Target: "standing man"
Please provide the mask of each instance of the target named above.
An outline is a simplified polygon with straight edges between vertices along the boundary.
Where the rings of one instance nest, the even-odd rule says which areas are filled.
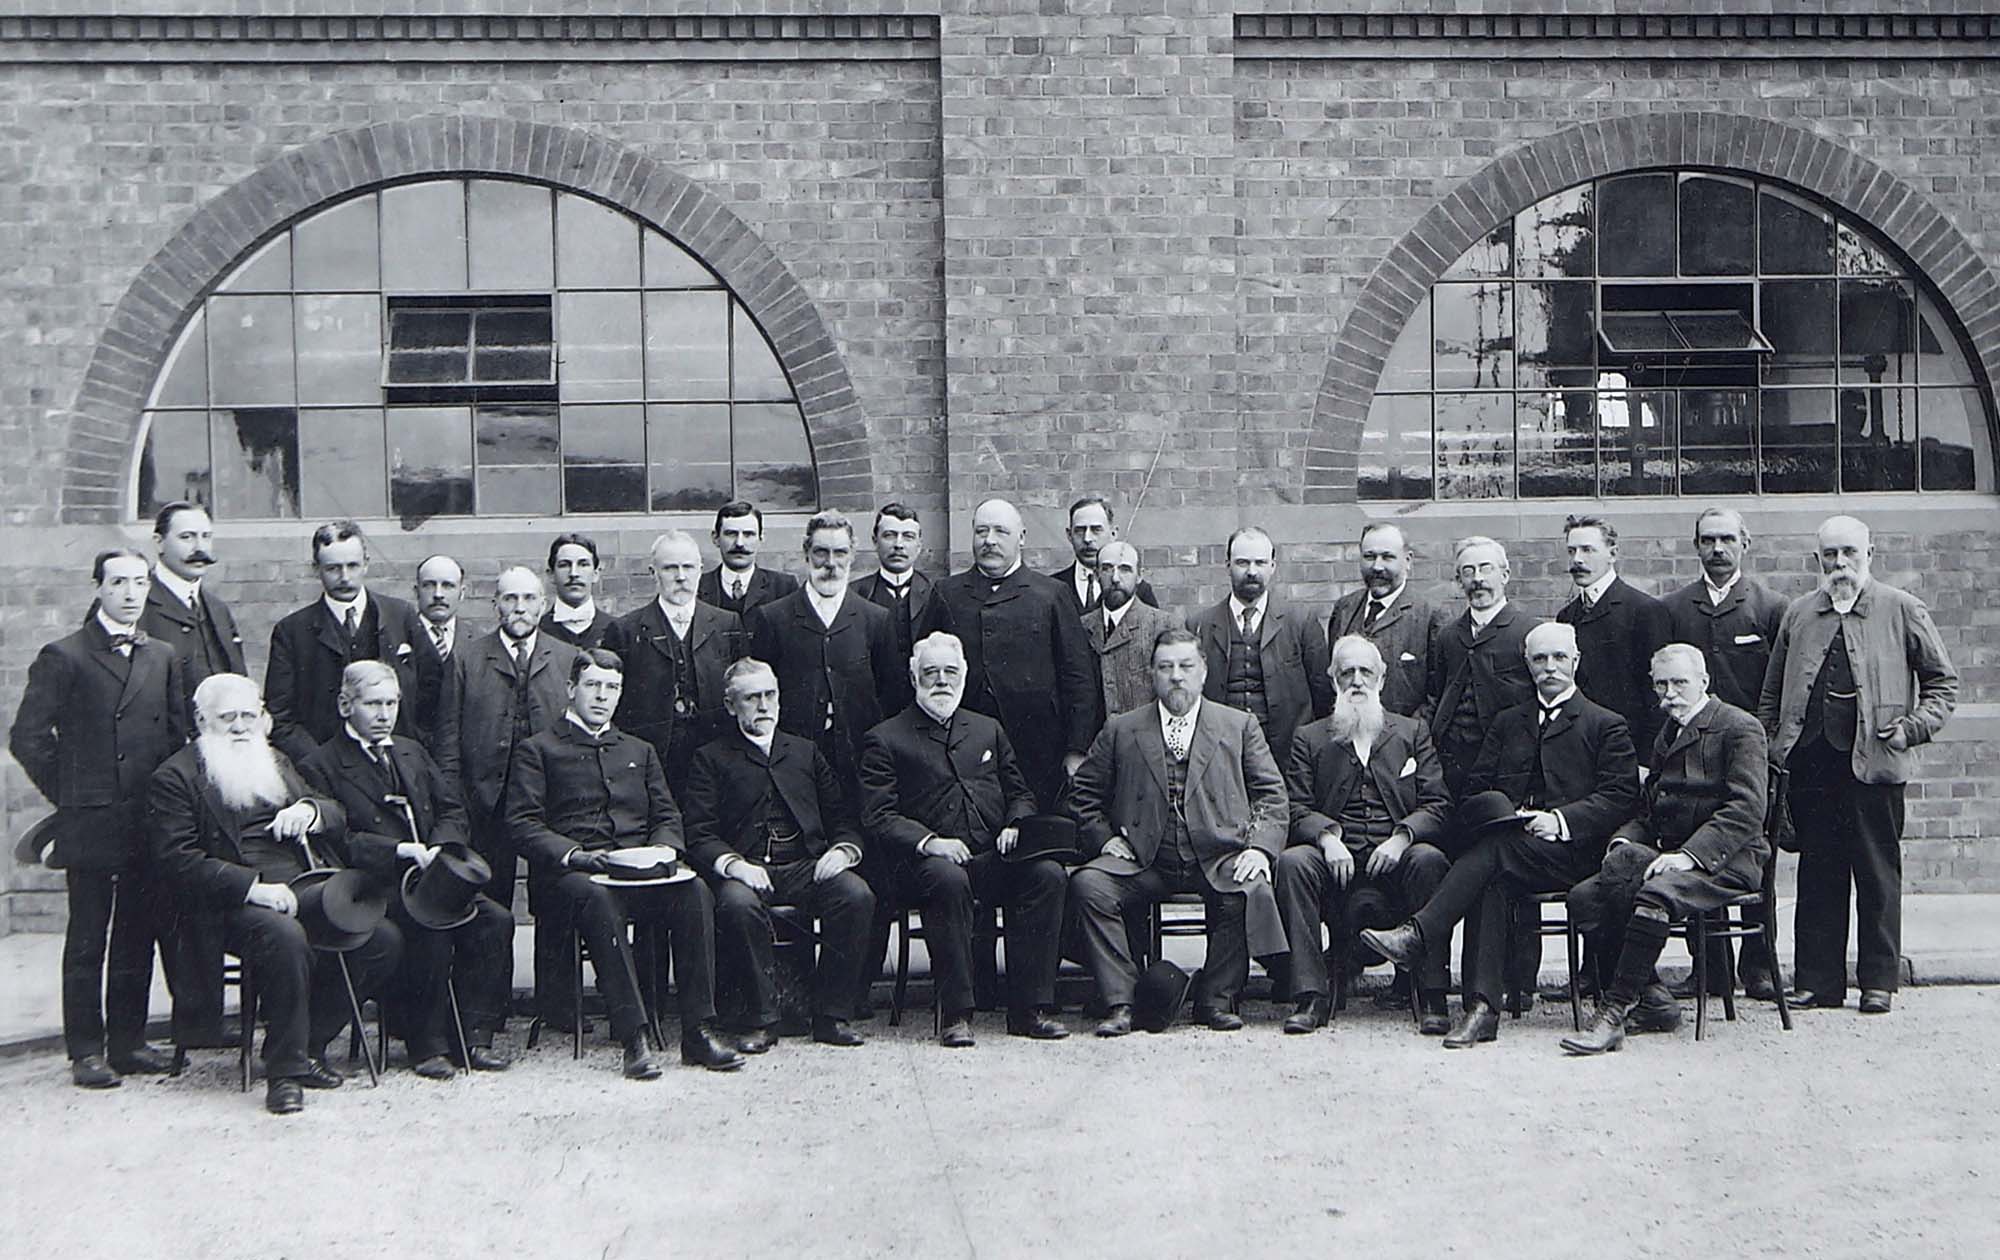
[[[1316,619],[1272,597],[1270,590],[1277,568],[1274,543],[1263,529],[1251,525],[1234,531],[1226,547],[1231,594],[1223,602],[1190,616],[1188,624],[1203,646],[1207,678],[1205,698],[1256,715],[1273,755],[1281,761],[1287,756],[1295,728],[1330,713],[1333,701],[1326,637]]]
[[[1004,907],[1008,982],[1008,1033],[1035,1039],[1062,1039],[1069,1031],[1053,1016],[1067,873],[1054,859],[1011,857],[1019,843],[1017,824],[1036,808],[1005,732],[994,719],[960,708],[965,678],[964,650],[955,636],[938,632],[920,642],[910,665],[917,701],[869,732],[860,763],[869,841],[896,852],[904,894],[923,908],[926,946],[933,959],[942,1045],[957,1048],[973,1045],[972,929],[975,899]]]
[[[1443,767],[1447,788],[1456,800],[1465,797],[1465,781],[1497,714],[1533,699],[1536,691],[1524,651],[1526,638],[1537,619],[1509,604],[1506,594],[1510,571],[1507,554],[1499,543],[1482,535],[1463,539],[1455,548],[1454,571],[1467,603],[1466,611],[1441,628],[1427,671],[1426,691],[1431,733]]]
[[[1662,717],[1653,694],[1649,670],[1653,654],[1670,640],[1669,615],[1660,601],[1630,586],[1616,573],[1617,531],[1607,520],[1591,515],[1571,515],[1566,519],[1564,537],[1569,573],[1578,593],[1557,612],[1556,621],[1576,627],[1581,666],[1577,685],[1593,700],[1624,718],[1637,748],[1649,749]]]
[[[934,580],[914,567],[922,544],[921,524],[914,509],[893,501],[878,508],[871,532],[879,566],[876,572],[853,583],[859,595],[889,611],[896,636],[898,660],[908,662],[915,643],[935,629]],[[906,672],[899,670],[894,695],[884,696],[885,712],[901,712],[913,699]]]
[[[461,565],[449,555],[435,554],[424,559],[417,567],[414,585],[416,604],[432,646],[444,668],[448,667],[460,639],[458,611],[463,594],[464,573]]]
[[[1407,590],[1411,554],[1401,527],[1387,522],[1372,522],[1363,528],[1359,543],[1362,589],[1345,594],[1336,601],[1328,620],[1327,635],[1329,642],[1345,635],[1360,635],[1375,643],[1385,662],[1380,701],[1388,712],[1417,717],[1424,708],[1429,660],[1445,616],[1429,599]]]
[[[185,729],[192,731],[192,692],[201,681],[213,673],[245,673],[243,642],[230,608],[212,588],[204,588],[204,580],[215,564],[213,526],[208,511],[199,505],[179,500],[162,507],[155,518],[154,541],[157,557],[139,628],[174,652],[180,662],[180,682],[184,689]]]
[[[697,597],[700,601],[741,617],[763,604],[771,602],[798,589],[799,581],[791,575],[758,567],[755,560],[762,543],[762,512],[749,502],[739,500],[724,504],[717,512],[711,536],[721,555],[721,564],[701,576]]]
[[[1095,1030],[1100,1037],[1129,1034],[1137,976],[1124,916],[1174,892],[1197,892],[1205,904],[1208,955],[1195,989],[1195,1020],[1217,1031],[1236,1031],[1244,1024],[1234,1007],[1248,976],[1249,958],[1284,954],[1287,946],[1271,883],[1272,863],[1283,841],[1288,810],[1284,781],[1252,716],[1203,698],[1205,663],[1195,634],[1172,627],[1157,636],[1153,653],[1156,704],[1115,716],[1097,737],[1074,780],[1072,802],[1088,862],[1072,874],[1071,893],[1085,961],[1110,1012]]]
[[[144,836],[144,794],[152,772],[182,746],[188,729],[180,660],[173,647],[151,639],[138,625],[148,605],[150,582],[148,560],[136,550],[118,548],[98,553],[92,567],[97,607],[81,628],[44,646],[33,661],[10,734],[9,750],[44,797],[56,807],[54,848],[47,863],[66,872],[68,911],[61,968],[63,1035],[75,1085],[96,1089],[118,1086],[122,1074],[167,1072],[170,1061],[144,1042],[155,946],[164,915],[155,903]]]
[[[342,728],[337,699],[344,667],[356,660],[378,659],[395,669],[403,696],[415,698],[398,716],[398,733],[416,737],[430,724],[442,670],[422,620],[410,603],[369,590],[364,584],[371,558],[360,525],[344,519],[319,526],[312,535],[312,558],[324,596],[282,618],[273,629],[264,695],[273,724],[270,740],[296,764]]]
[[[544,631],[576,648],[603,647],[615,619],[595,603],[594,594],[602,573],[597,546],[590,536],[570,531],[556,536],[548,550],[547,571],[556,595],[541,623]]]
[[[1955,709],[1959,681],[1926,607],[1917,597],[1871,578],[1872,539],[1865,523],[1839,514],[1824,521],[1816,533],[1820,588],[1791,602],[1780,624],[1759,705],[1759,718],[1771,736],[1770,759],[1790,774],[1789,806],[1801,848],[1794,933],[1796,1007],[1839,1007],[1845,1001],[1848,898],[1852,883],[1858,927],[1857,968],[1862,1014],[1888,1013],[1899,981],[1901,850],[1905,787],[1915,764],[1914,748],[1935,738]]]
[[[1104,544],[1099,550],[1097,569],[1102,594],[1098,606],[1082,614],[1083,628],[1096,663],[1099,687],[1094,729],[1100,729],[1110,717],[1154,701],[1151,663],[1152,645],[1161,630],[1185,625],[1179,618],[1142,601],[1139,551],[1131,544],[1120,540]]]
[[[657,536],[650,551],[650,567],[657,584],[657,598],[619,618],[606,644],[623,658],[626,674],[619,711],[624,731],[650,743],[659,755],[671,790],[682,793],[695,749],[726,729],[722,675],[731,661],[742,654],[741,622],[737,615],[696,599],[700,559],[697,543],[677,529]]]
[[[973,514],[973,567],[936,584],[943,626],[960,637],[968,660],[964,705],[999,721],[1010,737],[1039,809],[1047,813],[1090,745],[1097,690],[1083,628],[1059,582],[1025,568],[1020,559],[1026,533],[1019,511],[1007,500],[995,498],[980,503]]]
[[[1101,548],[1119,537],[1115,525],[1113,509],[1103,496],[1087,495],[1070,504],[1066,534],[1075,558],[1071,565],[1050,575],[1067,589],[1079,616],[1094,610],[1102,598],[1099,570]],[[1146,605],[1158,608],[1158,601],[1150,585],[1142,579],[1136,584],[1137,598]]]

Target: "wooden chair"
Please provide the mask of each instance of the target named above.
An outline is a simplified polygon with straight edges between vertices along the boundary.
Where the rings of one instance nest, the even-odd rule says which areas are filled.
[[[1566,911],[1567,891],[1534,893],[1513,903],[1512,912],[1518,916],[1524,907],[1534,906],[1534,921],[1518,921],[1510,927],[1508,938],[1511,942],[1516,926],[1521,930],[1533,927],[1538,945],[1540,940],[1559,935],[1565,938],[1567,957],[1567,987],[1572,1016],[1573,1031],[1582,1031],[1582,1008],[1580,983],[1581,935]],[[1520,1018],[1522,1004],[1510,998],[1507,1004],[1512,1018]],[[1547,909],[1553,906],[1564,910],[1560,917],[1550,917]]]
[[[257,995],[253,970],[247,960],[224,957],[221,981],[225,989],[234,984],[238,991],[239,1018],[238,1055],[239,1061],[240,1091],[248,1092],[253,1076],[252,1064],[257,1023],[256,1014]],[[170,1076],[183,1075],[188,1062],[190,1046],[176,1042]]]
[[[1696,1000],[1696,1041],[1705,1037],[1707,997],[1707,943],[1712,940],[1742,940],[1761,938],[1768,943],[1770,956],[1775,960],[1777,952],[1775,897],[1768,898],[1761,892],[1745,892],[1715,911],[1694,911],[1687,916],[1684,928],[1693,959]],[[1776,986],[1776,1002],[1783,1030],[1791,1031],[1792,1023],[1783,983]],[[1737,1019],[1733,986],[1721,994],[1727,1021]],[[1754,920],[1749,913],[1753,910],[1758,912]]]

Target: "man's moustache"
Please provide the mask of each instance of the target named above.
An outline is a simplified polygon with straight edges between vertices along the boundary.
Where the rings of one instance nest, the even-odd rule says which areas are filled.
[[[214,556],[208,553],[200,551],[190,552],[185,561],[192,563],[195,562],[210,563],[214,563]]]

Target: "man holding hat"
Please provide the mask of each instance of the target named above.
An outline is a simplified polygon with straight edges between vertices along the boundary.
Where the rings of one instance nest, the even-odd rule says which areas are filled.
[[[451,1079],[454,1060],[473,1070],[504,1070],[510,1061],[491,1047],[507,1000],[514,922],[510,912],[480,891],[492,874],[489,864],[469,847],[466,810],[454,786],[419,742],[393,734],[400,703],[400,683],[393,670],[378,661],[359,661],[344,670],[338,702],[344,730],[321,746],[299,769],[309,786],[341,803],[347,818],[347,848],[356,866],[390,891],[389,914],[403,934],[406,948],[396,996],[397,1018],[417,1075],[430,1079]],[[466,1045],[452,1038],[455,1017]],[[453,990],[463,1005],[453,1011]]]
[[[963,646],[956,636],[940,631],[916,644],[910,666],[916,702],[868,731],[859,760],[865,824],[870,840],[898,854],[897,883],[921,908],[937,987],[941,1044],[953,1048],[973,1045],[972,929],[974,900],[1004,907],[1010,1034],[1045,1040],[1065,1038],[1069,1031],[1053,1016],[1067,873],[1043,846],[1066,836],[1073,850],[1074,823],[1038,815],[1007,735],[996,720],[960,707],[966,678]]]
[[[325,1046],[347,1026],[351,1014],[342,962],[361,1001],[373,995],[395,969],[404,945],[399,930],[383,917],[382,901],[369,897],[359,871],[310,880],[311,894],[293,887],[309,869],[346,866],[345,811],[333,797],[313,796],[288,759],[268,742],[271,721],[250,678],[226,673],[208,677],[194,692],[198,737],[162,765],[149,783],[148,806],[153,854],[162,878],[180,897],[182,915],[175,943],[180,963],[173,969],[175,1038],[179,1044],[211,1044],[220,1038],[223,951],[239,955],[252,970],[267,1029],[263,1052],[267,1080],[266,1107],[276,1115],[302,1110],[302,1089],[335,1089],[345,1079],[324,1062]],[[337,899],[343,912],[330,921],[308,915]]]

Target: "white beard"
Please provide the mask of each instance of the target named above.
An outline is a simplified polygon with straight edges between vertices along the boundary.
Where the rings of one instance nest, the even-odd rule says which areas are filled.
[[[1845,600],[1853,597],[1858,593],[1864,574],[1839,573],[1841,574],[1822,574],[1819,581],[1819,589],[1835,600]]]
[[[264,738],[238,744],[225,734],[203,734],[196,739],[199,757],[206,777],[231,809],[250,810],[262,806],[284,807],[290,803],[290,796],[277,765],[273,748]]]
[[[1367,742],[1371,747],[1377,742],[1384,725],[1384,710],[1378,695],[1359,701],[1352,700],[1344,689],[1336,695],[1334,711],[1331,717],[1331,733],[1336,742]]]

